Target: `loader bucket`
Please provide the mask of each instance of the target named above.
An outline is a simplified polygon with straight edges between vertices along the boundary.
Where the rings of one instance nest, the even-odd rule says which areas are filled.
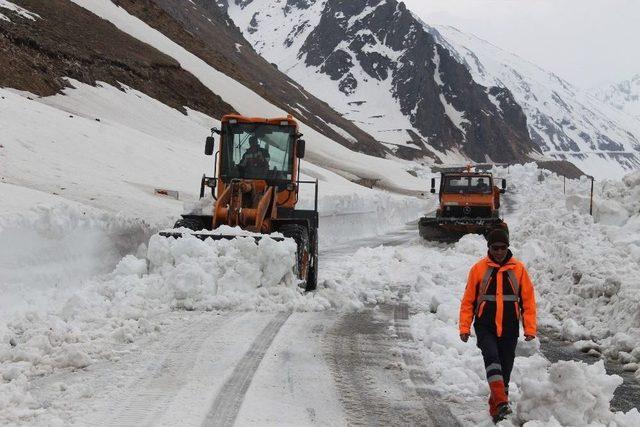
[[[419,221],[418,227],[420,235],[426,240],[430,240],[442,242],[454,242],[458,240],[466,234],[478,234],[486,236],[488,233],[497,228],[505,229],[508,232],[507,224],[499,218],[448,218],[422,217]]]
[[[180,238],[186,235],[190,235],[195,237],[201,240],[232,240],[238,238],[254,238],[256,245],[262,238],[269,238],[276,241],[283,241],[286,239],[282,237],[264,236],[246,235],[240,234],[236,235],[226,234],[220,234],[201,232],[181,232],[165,231],[158,234],[168,238]]]

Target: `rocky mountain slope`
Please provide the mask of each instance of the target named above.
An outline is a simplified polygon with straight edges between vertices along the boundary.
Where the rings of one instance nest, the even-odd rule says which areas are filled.
[[[6,19],[0,19],[0,87],[9,87],[42,96],[54,95],[70,84],[64,78],[71,78],[90,85],[100,81],[116,86],[123,84],[140,91],[172,107],[183,110],[186,106],[215,117],[235,109],[208,89],[196,78],[181,68],[178,62],[153,48],[120,31],[116,27],[68,0],[21,0],[13,3],[30,11],[33,16],[27,17],[18,11],[2,7],[0,11]]]
[[[483,40],[450,27],[427,28],[443,44],[449,46],[459,60],[467,66],[476,81],[484,85],[493,85],[508,88],[525,112],[530,133],[534,141],[545,155],[557,159],[570,161],[591,174],[597,175],[608,169],[613,176],[622,176],[625,172],[640,167],[640,123],[553,74],[515,55],[505,51]]]
[[[428,155],[443,160],[458,160],[464,157],[475,160],[516,161],[527,159],[537,150],[527,132],[526,117],[507,88],[499,87],[485,87],[476,83],[465,66],[456,60],[447,47],[437,43],[403,4],[393,0],[351,0],[299,0],[277,1],[229,0],[226,4],[229,15],[258,52],[315,95],[323,99],[351,120],[393,149],[400,157],[416,158]]]
[[[612,170],[619,175],[640,165],[640,121],[610,106],[609,101],[623,110],[633,105],[638,78],[602,96],[603,102],[538,67],[481,40],[447,27],[433,28],[420,21],[398,0],[191,0],[187,6],[181,0],[102,0],[98,3],[115,4],[277,108],[291,113],[325,137],[355,151],[379,157],[396,156],[405,159],[439,163],[468,161],[518,162],[549,159],[569,160],[588,172]],[[71,85],[69,79],[93,85],[99,82],[137,90],[185,113],[187,107],[217,118],[230,111],[252,114],[245,99],[240,102],[222,87],[204,84],[178,61],[76,4],[82,1],[58,0],[18,0],[1,2],[0,13],[0,85],[48,97]]]
[[[452,160],[456,151],[475,160],[511,161],[525,157],[537,157],[540,152],[546,157],[574,162],[591,174],[607,170],[607,176],[617,176],[640,165],[640,127],[613,108],[539,67],[481,40],[448,27],[434,28],[421,21],[396,0],[303,0],[295,1],[217,0],[226,4],[229,15],[251,42],[256,50],[317,96],[325,100],[377,138],[397,148],[398,154],[432,149],[441,159]]]
[[[121,31],[113,25],[68,0],[55,0],[44,2],[33,0],[16,0],[10,4],[30,10],[34,17],[26,17],[8,8],[1,8],[4,19],[0,18],[0,86],[27,91],[43,96],[55,94],[68,85],[67,78],[90,84],[102,81],[116,86],[122,84],[142,92],[168,105],[181,110],[186,106],[217,118],[226,113],[239,111],[237,107],[220,97],[183,69],[178,62]],[[331,139],[353,150],[380,157],[386,156],[391,150],[334,111],[330,106],[311,95],[253,51],[225,15],[214,3],[202,2],[202,7],[184,8],[181,2],[166,0],[114,0],[113,2],[159,31],[218,70],[244,85],[283,110],[291,113]],[[238,112],[252,115],[251,110]]]

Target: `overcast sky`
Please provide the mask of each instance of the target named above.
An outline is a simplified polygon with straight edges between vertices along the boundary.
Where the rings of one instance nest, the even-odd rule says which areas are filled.
[[[407,6],[429,24],[445,24],[454,26],[463,31],[472,33],[502,48],[529,60],[577,85],[585,88],[628,79],[640,72],[640,0],[403,0]]]

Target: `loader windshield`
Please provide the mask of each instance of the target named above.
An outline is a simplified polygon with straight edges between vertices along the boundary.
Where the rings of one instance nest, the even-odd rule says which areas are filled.
[[[492,194],[492,180],[490,175],[482,176],[468,176],[462,175],[460,176],[446,176],[444,180],[444,192],[447,193],[476,194]]]
[[[293,126],[282,126],[256,123],[239,123],[234,125],[228,124],[223,125],[223,143],[221,155],[221,176],[223,180],[235,178],[250,179],[281,180],[292,180],[294,160],[292,155],[295,129]]]

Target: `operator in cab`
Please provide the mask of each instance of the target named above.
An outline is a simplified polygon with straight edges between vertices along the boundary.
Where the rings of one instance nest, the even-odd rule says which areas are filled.
[[[251,175],[257,176],[266,174],[269,170],[269,164],[270,156],[268,150],[261,148],[258,142],[258,138],[254,135],[251,135],[249,139],[249,146],[243,155],[241,160],[238,165],[242,175],[250,174]]]

